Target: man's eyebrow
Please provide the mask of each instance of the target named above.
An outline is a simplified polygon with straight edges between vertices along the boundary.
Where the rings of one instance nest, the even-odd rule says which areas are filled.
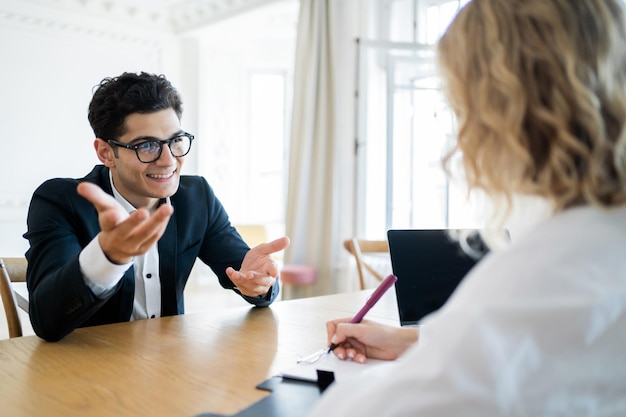
[[[151,136],[139,136],[133,139],[128,143],[130,144],[135,144],[147,141],[159,141],[168,140],[176,137],[179,136],[185,132],[181,129],[173,134],[167,139],[161,139]]]
[[[140,136],[133,139],[128,143],[130,144],[134,144],[147,141],[161,140],[152,136]]]

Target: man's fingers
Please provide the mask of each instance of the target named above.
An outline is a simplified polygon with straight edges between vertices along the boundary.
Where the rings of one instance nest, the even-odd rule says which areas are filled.
[[[270,286],[274,284],[275,280],[272,276],[265,275],[254,271],[249,271],[245,273],[245,274],[232,268],[233,267],[227,267],[226,272],[227,276],[234,282],[242,282],[249,283],[249,285]]]
[[[284,236],[269,242],[260,244],[252,249],[262,255],[270,255],[276,252],[278,252],[284,249],[288,246],[290,242],[288,237]]]
[[[108,209],[117,209],[121,207],[114,197],[104,192],[101,188],[94,184],[86,182],[81,182],[77,187],[77,192],[93,204],[99,213]],[[123,209],[119,212],[124,212]]]
[[[285,237],[281,237],[270,242],[258,245],[249,251],[244,258],[240,271],[237,271],[230,267],[226,269],[226,273],[229,278],[239,289],[242,293],[247,295],[254,294],[262,294],[266,292],[268,288],[275,284],[275,278],[278,274],[278,266],[270,257],[271,254],[285,249],[289,244],[289,238]]]
[[[94,184],[86,182],[82,182],[77,187],[77,192],[82,196],[92,203],[98,212],[100,225],[102,230],[111,230],[119,224],[128,219],[129,215],[115,199],[114,197],[104,192],[101,188]]]
[[[104,231],[110,231],[115,228],[119,225],[123,225],[125,220],[127,220],[130,218],[122,218],[120,214],[116,211],[112,210],[109,210],[99,213],[98,217],[101,230]]]
[[[118,226],[121,232],[126,234],[126,240],[130,245],[135,247],[137,252],[135,255],[144,253],[162,236],[166,228],[173,210],[170,206],[162,205],[151,217],[145,209],[140,209],[132,213],[129,219]]]
[[[229,278],[241,292],[243,295],[254,295],[265,294],[271,286],[275,285],[275,279],[271,277],[261,275],[252,271],[248,271],[245,275],[231,267],[227,267],[226,273]]]

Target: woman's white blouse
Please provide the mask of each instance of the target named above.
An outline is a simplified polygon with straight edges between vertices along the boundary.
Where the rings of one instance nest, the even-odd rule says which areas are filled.
[[[333,384],[324,394],[312,412],[310,417],[353,416],[365,417],[402,416],[530,416],[626,416],[626,207],[609,210],[585,207],[565,211],[537,225],[506,249],[491,253],[470,272],[444,307],[427,318],[421,327],[419,342],[399,359],[354,380]]]

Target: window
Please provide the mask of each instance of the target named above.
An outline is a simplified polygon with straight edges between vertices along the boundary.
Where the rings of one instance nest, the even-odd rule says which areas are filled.
[[[285,108],[286,76],[285,72],[252,72],[249,77],[249,163],[248,167],[249,189],[249,199],[245,216],[248,223],[273,224],[282,224],[284,220],[284,192],[286,188],[283,183],[284,145],[286,140],[285,129],[287,121]],[[267,201],[268,190],[271,190],[272,201]]]
[[[388,28],[385,41],[361,41],[359,49],[359,99],[357,114],[357,234],[369,238],[382,238],[390,228],[422,228],[477,227],[480,220],[476,215],[480,202],[466,200],[466,190],[461,186],[451,183],[441,168],[441,157],[453,139],[455,120],[441,92],[434,60],[434,44],[460,7],[468,1],[455,0],[389,0],[386,6],[386,19],[380,26]]]
[[[299,3],[293,0],[274,3],[212,25],[199,35],[199,125],[197,148],[200,152],[198,172],[206,177],[224,206],[233,224],[261,224],[266,226],[270,237],[281,235],[284,231],[286,176],[285,146],[288,141],[297,20]]]

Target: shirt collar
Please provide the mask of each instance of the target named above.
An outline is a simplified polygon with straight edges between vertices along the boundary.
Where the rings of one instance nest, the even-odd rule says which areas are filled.
[[[117,190],[113,182],[112,173],[109,168],[109,178],[114,197],[122,206],[128,213],[132,213],[137,209],[122,196]],[[168,197],[164,199],[160,199],[156,206],[151,209],[156,210],[164,202],[170,205],[170,198]]]

